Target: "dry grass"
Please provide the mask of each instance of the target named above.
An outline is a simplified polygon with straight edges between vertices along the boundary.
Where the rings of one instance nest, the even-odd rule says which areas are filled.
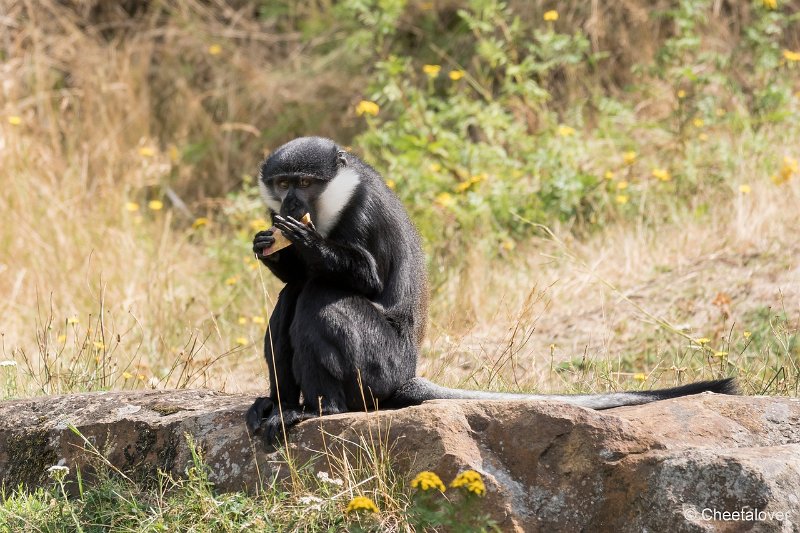
[[[783,316],[772,332],[775,337],[796,335],[800,321],[800,248],[794,236],[800,217],[795,207],[800,199],[800,182],[777,187],[759,169],[747,169],[745,176],[755,176],[750,194],[732,191],[728,199],[715,205],[709,214],[698,218],[689,213],[657,226],[632,223],[615,225],[584,241],[573,241],[568,231],[527,243],[512,264],[502,267],[477,258],[442,290],[429,346],[430,353],[447,355],[426,358],[420,371],[443,381],[493,387],[550,390],[600,390],[617,387],[643,372],[649,383],[670,384],[689,379],[708,378],[739,371],[748,390],[758,392],[771,377],[755,372],[752,364],[766,364],[771,358],[765,346],[748,346],[744,359],[760,355],[762,361],[736,361],[739,368],[711,367],[701,356],[681,374],[671,370],[675,358],[684,359],[692,338],[711,338],[710,346],[722,351],[741,343],[743,332],[769,328],[769,321]],[[784,362],[791,376],[784,391],[797,394],[797,361],[787,352]],[[595,367],[584,371],[554,372],[554,363],[590,361]]]

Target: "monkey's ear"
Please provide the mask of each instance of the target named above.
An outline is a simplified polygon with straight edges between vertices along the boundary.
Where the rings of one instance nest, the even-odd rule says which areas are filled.
[[[347,162],[346,158],[347,152],[343,150],[341,150],[337,152],[337,164],[341,167],[343,167],[347,166]]]

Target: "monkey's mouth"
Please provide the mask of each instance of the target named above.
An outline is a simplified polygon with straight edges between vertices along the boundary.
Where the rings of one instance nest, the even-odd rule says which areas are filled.
[[[269,230],[273,232],[274,242],[271,246],[262,250],[262,256],[268,256],[291,245],[292,243],[283,233],[281,230],[273,226]],[[311,218],[309,213],[305,213],[300,219],[303,224],[307,226],[311,223]]]

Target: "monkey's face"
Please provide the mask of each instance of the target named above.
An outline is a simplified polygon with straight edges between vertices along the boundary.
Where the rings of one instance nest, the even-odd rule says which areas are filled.
[[[284,217],[290,216],[299,221],[308,212],[312,221],[317,219],[318,214],[316,207],[320,196],[325,188],[327,181],[316,177],[289,175],[278,175],[265,180],[266,185],[269,195],[280,204],[278,209],[274,209],[275,206],[271,206],[276,213]]]
[[[361,181],[361,175],[347,164],[348,155],[331,140],[315,137],[306,137],[293,140],[278,148],[262,165],[259,182],[260,193],[271,212],[285,217],[290,216],[299,221],[307,212],[320,234],[327,236],[337,224],[342,213],[351,201]]]

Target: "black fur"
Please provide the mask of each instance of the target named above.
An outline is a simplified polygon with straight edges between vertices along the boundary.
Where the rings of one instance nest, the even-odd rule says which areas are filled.
[[[247,423],[252,431],[262,431],[269,443],[277,437],[283,423],[287,426],[314,416],[376,407],[404,407],[432,399],[554,399],[597,409],[637,404],[706,391],[734,393],[732,380],[704,382],[658,391],[569,396],[536,396],[447,389],[415,376],[419,348],[424,335],[427,312],[427,283],[421,241],[402,204],[374,169],[326,138],[299,138],[279,148],[263,164],[260,178],[271,209],[274,223],[294,244],[266,258],[261,251],[275,241],[271,231],[259,232],[254,239],[254,253],[285,284],[278,298],[265,338],[265,355],[270,374],[270,397],[258,398],[247,414]],[[355,171],[359,181],[338,207],[342,208],[335,223],[315,218],[330,212],[330,198],[337,198],[335,176],[344,171]],[[318,231],[313,223],[307,227],[297,221],[306,213],[312,214],[312,221],[328,227],[326,236]]]

